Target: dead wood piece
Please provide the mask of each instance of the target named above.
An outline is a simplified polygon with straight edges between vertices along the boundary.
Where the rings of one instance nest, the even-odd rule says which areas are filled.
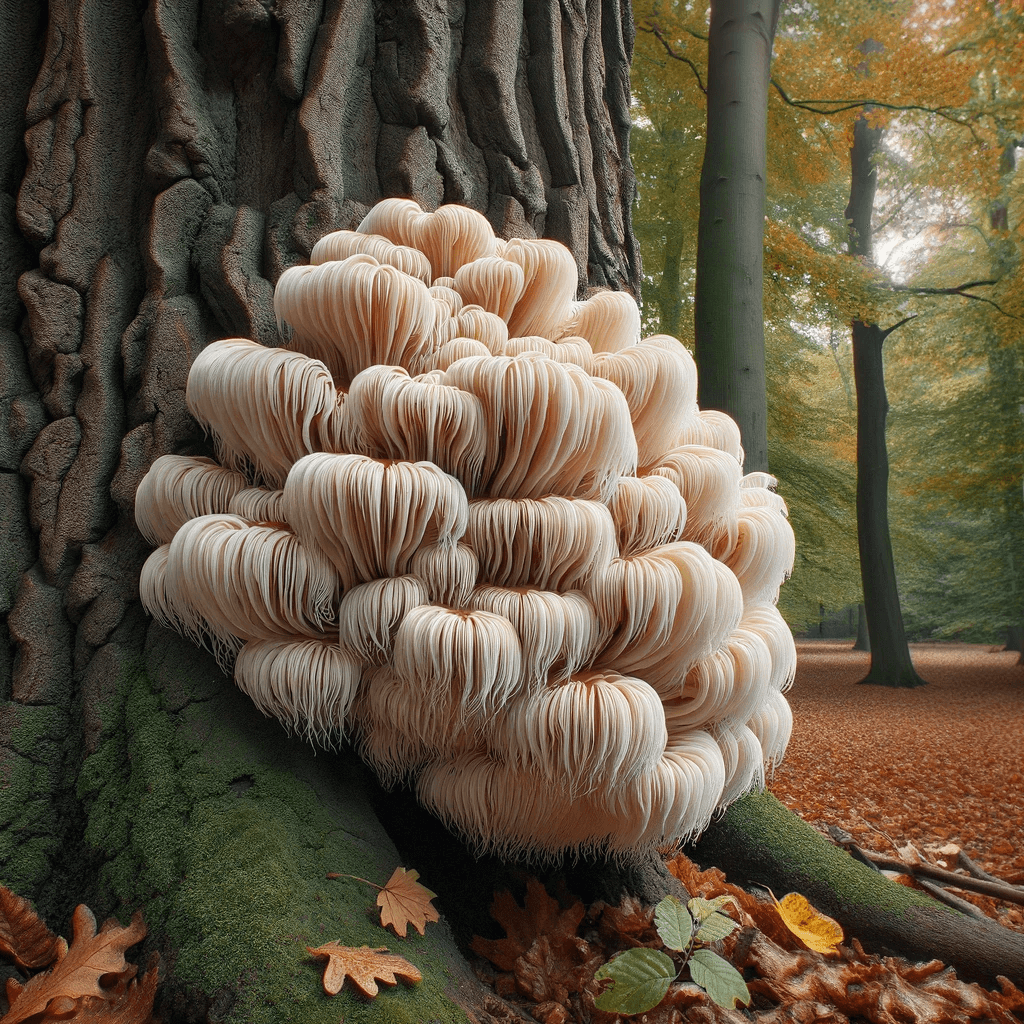
[[[897,859],[872,853],[868,851],[862,851],[871,859],[876,866],[884,870],[893,870],[912,874],[919,882],[922,876],[938,881],[944,885],[978,893],[1008,902],[1024,905],[1024,888],[1009,885],[1001,881],[994,882],[968,875],[958,874],[923,862],[911,865]]]
[[[915,881],[932,896],[941,902],[967,915],[980,919],[987,919],[987,915],[973,904],[949,892],[940,885],[925,878],[915,877]]]
[[[993,875],[983,869],[962,850],[960,850],[957,856],[957,863],[963,868],[976,878],[1003,885],[1012,884],[1005,880]],[[1024,888],[1022,888],[1022,894],[1024,894]]]

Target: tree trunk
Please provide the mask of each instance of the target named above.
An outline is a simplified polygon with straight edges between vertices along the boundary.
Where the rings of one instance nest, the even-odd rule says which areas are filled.
[[[684,238],[684,228],[682,222],[669,222],[666,226],[666,233],[663,268],[662,275],[657,288],[651,296],[656,304],[659,312],[659,328],[660,332],[676,338],[682,337],[682,318],[684,303],[681,287],[681,262]]]
[[[707,128],[705,153],[701,176],[695,299],[695,351],[699,372],[699,403],[702,408],[723,410],[738,422],[746,455],[745,471],[768,471],[763,309],[763,250],[766,162],[766,112],[771,54],[780,0],[712,0],[708,51]]]
[[[875,324],[853,323],[853,352],[857,402],[857,500],[858,538],[862,583],[871,655],[869,673],[859,682],[898,687],[911,687],[925,684],[913,667],[905,635],[897,587],[888,520],[888,461],[885,437],[885,424],[888,407],[884,384],[882,349],[886,333]]]
[[[888,521],[888,460],[885,433],[888,404],[885,389],[882,349],[885,339],[896,327],[884,330],[877,325],[855,321],[852,326],[854,371],[857,402],[857,521],[862,584],[871,655],[870,671],[861,682],[896,687],[925,685],[913,667],[902,621]],[[864,113],[855,121],[851,161],[851,191],[846,216],[849,227],[849,253],[870,261],[872,253],[872,216],[878,175],[874,162],[883,129],[870,126]]]
[[[856,639],[854,645],[854,650],[867,651],[871,649],[864,603],[859,603],[858,606]]]
[[[273,282],[328,230],[354,226],[373,203],[387,195],[409,195],[429,209],[454,201],[482,210],[500,234],[553,237],[571,247],[581,285],[638,289],[639,267],[629,221],[635,182],[628,157],[631,14],[620,0],[515,4],[283,0],[279,4],[55,0],[2,6],[0,34],[8,43],[0,122],[0,351],[4,586],[0,594],[0,771],[0,874],[61,930],[77,902],[88,902],[99,917],[144,907],[154,946],[170,968],[160,1011],[164,1020],[367,1020],[375,1011],[345,994],[329,1002],[304,948],[343,933],[350,943],[384,944],[366,916],[375,895],[359,882],[324,880],[330,870],[386,881],[398,856],[366,800],[373,788],[352,759],[312,753],[267,724],[204,655],[147,621],[138,603],[138,574],[147,549],[134,524],[134,490],[159,454],[209,450],[183,403],[191,359],[212,339],[236,334],[274,345]],[[441,926],[410,944],[427,977],[413,993],[381,994],[395,1020],[456,1019],[460,1002],[486,1021],[486,1003]]]

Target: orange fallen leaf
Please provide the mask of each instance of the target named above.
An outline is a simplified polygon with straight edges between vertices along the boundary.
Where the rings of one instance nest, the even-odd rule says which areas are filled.
[[[425,923],[439,921],[438,911],[431,905],[430,900],[437,895],[417,881],[419,876],[416,870],[398,867],[379,893],[376,901],[381,910],[380,920],[383,927],[391,926],[399,937],[406,937],[408,923],[412,925],[422,936],[425,932]]]
[[[72,917],[73,938],[70,948],[63,939],[58,938],[56,961],[48,972],[32,977],[23,987],[8,985],[11,1006],[3,1024],[17,1024],[45,1011],[52,1017],[65,1016],[75,1011],[77,1000],[92,997],[108,1001],[110,993],[98,984],[101,977],[113,975],[128,979],[135,974],[136,968],[124,960],[124,951],[141,940],[147,931],[138,912],[128,926],[121,926],[114,920],[106,922],[97,934],[95,915],[84,905],[79,905]]]
[[[329,958],[323,977],[323,988],[328,995],[337,995],[348,977],[366,998],[373,999],[378,993],[377,980],[389,985],[397,984],[396,977],[410,984],[422,981],[422,973],[406,959],[395,955],[385,955],[387,947],[371,948],[367,946],[355,947],[340,946],[335,940],[316,948],[307,947],[308,952],[315,956]]]
[[[787,928],[803,942],[809,949],[822,953],[835,953],[837,945],[842,942],[844,936],[841,926],[834,920],[816,910],[805,897],[798,893],[790,893],[779,902],[772,893],[772,898],[781,917]]]
[[[47,966],[56,958],[60,939],[48,929],[29,902],[5,887],[0,887],[0,953],[11,958],[24,970],[38,970]]]

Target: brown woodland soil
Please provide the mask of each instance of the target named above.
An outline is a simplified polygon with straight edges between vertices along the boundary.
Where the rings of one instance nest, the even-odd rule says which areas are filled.
[[[794,713],[794,733],[782,764],[768,786],[781,801],[815,826],[841,825],[863,848],[890,855],[909,842],[933,861],[940,847],[955,843],[984,869],[1007,880],[1024,883],[1024,666],[1017,665],[1018,654],[986,646],[958,643],[923,643],[910,645],[914,665],[929,685],[908,690],[856,685],[868,669],[870,655],[852,650],[852,641],[797,641],[798,663],[795,685],[787,695]],[[1024,919],[1004,922],[1019,928]]]

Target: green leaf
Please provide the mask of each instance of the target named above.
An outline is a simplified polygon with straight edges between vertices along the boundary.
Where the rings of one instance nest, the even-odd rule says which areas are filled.
[[[730,903],[739,907],[735,897],[728,895],[722,895],[710,901],[700,897],[695,897],[689,900],[687,906],[690,913],[698,924],[702,922],[712,914],[721,911],[723,907]]]
[[[693,931],[694,923],[690,913],[676,896],[667,896],[655,908],[655,921],[659,935],[666,947],[681,952],[689,942]]]
[[[741,974],[732,965],[709,949],[698,949],[692,955],[688,964],[693,981],[704,989],[715,1003],[723,1007],[730,1008],[738,1004],[748,1005],[751,997]]]
[[[629,1015],[642,1013],[656,1006],[664,997],[670,984],[678,976],[675,964],[667,954],[643,946],[625,951],[601,967],[595,974],[595,980],[611,979],[614,984],[597,997],[594,1004],[601,1010]]]
[[[700,925],[695,936],[696,941],[702,943],[710,943],[724,938],[739,926],[737,922],[721,913],[716,912],[709,915]]]

